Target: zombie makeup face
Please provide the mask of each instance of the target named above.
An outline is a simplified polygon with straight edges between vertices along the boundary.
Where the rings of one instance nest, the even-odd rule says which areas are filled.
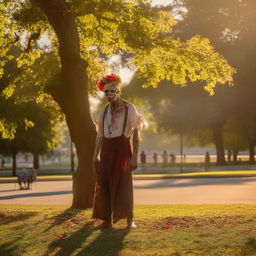
[[[120,92],[119,86],[117,85],[110,84],[106,84],[104,87],[104,92],[107,99],[110,103],[116,101]]]

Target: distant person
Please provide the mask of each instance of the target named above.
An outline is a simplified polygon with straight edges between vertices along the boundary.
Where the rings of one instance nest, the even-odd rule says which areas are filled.
[[[170,162],[172,166],[174,166],[176,161],[176,157],[172,152],[170,155]]]
[[[153,159],[155,167],[156,166],[158,161],[158,155],[155,151],[153,154]]]
[[[208,168],[210,164],[210,156],[209,152],[206,152],[205,157],[205,170],[208,170]]]
[[[141,164],[142,168],[142,171],[145,170],[146,160],[146,155],[144,151],[142,151],[142,153],[140,155]]]
[[[28,154],[25,154],[24,157],[25,162],[29,161],[28,160]]]
[[[227,154],[228,160],[228,164],[231,164],[232,152],[229,148]]]
[[[5,166],[5,161],[4,157],[1,161],[1,168],[4,168]]]
[[[168,161],[168,155],[166,150],[164,150],[163,153],[162,157],[163,161],[163,167],[167,167]]]
[[[183,154],[183,162],[186,163],[186,154]]]

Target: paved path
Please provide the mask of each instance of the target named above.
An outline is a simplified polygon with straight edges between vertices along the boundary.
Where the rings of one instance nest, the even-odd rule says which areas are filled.
[[[149,180],[134,180],[134,192],[135,204],[142,205],[169,204],[256,204],[256,177],[245,177],[241,178],[201,178]],[[18,190],[13,183],[0,183],[0,204],[28,204],[32,205],[36,204],[45,205],[70,205],[72,200],[72,181],[49,181],[47,182],[37,182],[36,186],[34,185],[32,190]]]

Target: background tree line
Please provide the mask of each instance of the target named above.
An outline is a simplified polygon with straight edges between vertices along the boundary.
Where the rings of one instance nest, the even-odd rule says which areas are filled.
[[[202,84],[200,81],[192,83],[188,82],[192,86],[178,87],[174,85],[169,86],[169,82],[165,81],[161,82],[157,89],[153,88],[148,88],[141,90],[139,85],[142,85],[144,81],[135,77],[126,89],[127,95],[133,95],[133,97],[146,97],[157,120],[159,127],[177,134],[184,134],[189,139],[198,145],[205,145],[211,143],[215,144],[217,155],[217,165],[223,165],[226,163],[225,158],[225,149],[232,152],[234,163],[240,150],[248,150],[250,155],[249,162],[255,163],[254,152],[256,140],[256,116],[254,108],[255,94],[256,46],[254,42],[256,38],[256,29],[254,21],[256,17],[256,2],[251,0],[246,1],[242,0],[220,0],[214,1],[192,0],[176,0],[170,5],[162,8],[178,15],[180,20],[173,29],[173,34],[183,40],[185,40],[199,34],[204,37],[209,38],[213,45],[236,69],[236,73],[234,76],[234,86],[229,88],[217,85],[213,96],[209,97],[206,91],[201,90]]]

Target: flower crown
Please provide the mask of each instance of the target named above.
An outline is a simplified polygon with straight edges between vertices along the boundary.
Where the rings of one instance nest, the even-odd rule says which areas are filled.
[[[98,83],[97,86],[100,91],[103,91],[105,85],[111,83],[115,84],[119,84],[121,82],[121,78],[118,75],[114,74],[109,74],[111,75],[107,75],[102,78]]]

